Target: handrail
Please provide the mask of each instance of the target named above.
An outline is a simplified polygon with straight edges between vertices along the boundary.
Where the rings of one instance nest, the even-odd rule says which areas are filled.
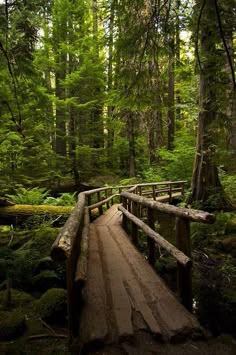
[[[173,206],[173,205],[164,204],[157,201],[151,201],[145,197],[136,195],[129,192],[124,192],[120,194],[121,196],[126,198],[131,201],[141,204],[141,205],[152,209],[159,210],[159,211],[179,217],[185,218],[195,222],[200,222],[208,224],[212,224],[215,220],[215,216],[212,214],[199,210],[185,208]]]
[[[99,212],[100,216],[103,212],[102,207],[105,203],[109,208],[109,201],[118,196],[124,196],[124,194],[131,193],[140,189],[140,193],[142,187],[150,186],[175,185],[184,185],[186,181],[177,181],[173,182],[169,181],[165,181],[163,182],[158,182],[146,183],[131,185],[112,186],[108,186],[79,193],[78,197],[78,201],[76,205],[74,210],[73,210],[52,246],[51,253],[52,258],[56,260],[61,261],[67,259],[70,255],[73,242],[77,237],[78,231],[81,226],[83,219],[84,209],[86,206],[89,208],[90,218],[91,216],[91,210],[99,207]],[[125,192],[121,192],[117,194],[112,194],[112,190],[117,189],[121,189],[129,187],[129,189]],[[91,204],[91,196],[97,194],[98,202]],[[103,200],[100,193],[111,191],[111,196],[106,196]],[[130,199],[138,195],[133,194],[130,196]]]
[[[190,229],[190,221],[210,224],[215,222],[215,215],[203,211],[178,207],[168,204],[163,203],[138,195],[132,192],[139,190],[137,185],[136,188],[132,188],[127,191],[120,194],[123,204],[119,209],[123,214],[123,220],[122,224],[124,229],[127,230],[127,219],[131,220],[132,226],[131,234],[133,243],[137,242],[138,236],[138,230],[137,226],[143,230],[148,235],[148,260],[153,266],[155,262],[155,243],[157,243],[171,254],[177,260],[178,274],[178,289],[180,298],[187,309],[192,310],[192,278],[191,263],[184,263],[184,258],[188,258],[190,262],[191,254]],[[156,210],[176,217],[176,237],[177,249],[154,231],[155,216],[153,212]],[[143,222],[139,218],[143,208],[147,208],[148,225]],[[169,201],[171,201],[172,187],[174,183],[170,184]]]
[[[85,204],[85,193],[81,192],[78,196],[78,201],[75,208],[74,208],[66,222],[61,230],[52,246],[51,251],[51,255],[54,260],[62,261],[70,257],[73,246],[76,241],[77,233],[78,235],[79,228],[83,221],[84,210]]]
[[[162,236],[157,233],[151,228],[149,226],[139,219],[134,215],[127,211],[124,207],[120,206],[117,208],[123,213],[134,223],[144,231],[151,238],[158,244],[167,251],[173,256],[174,256],[177,261],[184,266],[187,266],[192,263],[190,258],[183,253],[170,243],[163,238]]]

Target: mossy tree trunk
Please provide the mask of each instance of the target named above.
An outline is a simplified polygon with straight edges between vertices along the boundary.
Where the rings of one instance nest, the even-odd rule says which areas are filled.
[[[200,53],[199,51],[200,77],[199,110],[198,121],[197,142],[195,159],[192,180],[192,191],[189,202],[198,201],[205,202],[211,197],[216,194],[220,194],[221,198],[217,202],[217,208],[230,208],[230,203],[223,190],[218,174],[216,163],[216,139],[219,126],[217,123],[218,116],[217,114],[218,108],[217,85],[220,72],[222,68],[223,62],[222,54],[217,51],[217,46],[219,42],[218,32],[219,32],[214,0],[206,0],[203,7],[202,0],[198,0],[199,9],[202,13],[200,25]]]

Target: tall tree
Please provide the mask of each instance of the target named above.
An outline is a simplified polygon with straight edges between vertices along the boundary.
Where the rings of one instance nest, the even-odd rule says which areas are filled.
[[[193,172],[192,183],[192,191],[190,201],[201,201],[205,204],[209,198],[217,194],[221,197],[216,201],[217,208],[228,208],[230,204],[224,193],[218,174],[216,163],[216,140],[218,125],[217,125],[219,106],[219,102],[217,99],[217,84],[219,84],[219,75],[222,69],[224,56],[222,51],[217,51],[220,41],[216,4],[216,0],[197,0],[197,6],[198,12],[197,31],[200,41],[196,40],[198,60],[200,75],[199,107],[197,141],[196,153]]]

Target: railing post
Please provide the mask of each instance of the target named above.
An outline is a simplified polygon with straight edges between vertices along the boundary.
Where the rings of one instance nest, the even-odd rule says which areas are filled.
[[[113,190],[111,187],[110,192],[111,197],[112,196]],[[111,205],[113,205],[114,201],[112,197],[111,201]],[[109,203],[108,204],[109,206]]]
[[[131,208],[131,204],[133,203],[129,200],[128,199],[127,206],[127,210],[131,213],[132,213]]]
[[[103,209],[102,205],[98,207],[99,211],[99,214],[102,215],[103,213]],[[99,203],[101,200],[101,196],[100,192],[97,192],[97,199]]]
[[[105,190],[105,197],[108,198],[108,190]],[[108,210],[109,208],[109,200],[106,204],[107,208]]]
[[[185,187],[185,183],[182,183],[182,188],[181,193],[182,197],[184,197]]]
[[[87,206],[89,207],[91,204],[91,197],[89,194],[87,197]],[[92,212],[89,208],[89,216],[90,222],[92,217]]]
[[[125,231],[127,230],[127,218],[123,212],[122,226]],[[126,210],[127,208],[127,201],[125,197],[122,197],[122,200],[123,206]]]
[[[192,311],[192,269],[191,264],[184,267],[179,263],[177,263],[178,271],[178,292],[181,300],[184,306],[190,311]],[[190,224],[189,220],[183,218],[177,217],[176,220],[176,238],[177,248],[190,258],[191,256],[191,251],[190,228]]]
[[[142,217],[142,206],[140,203],[139,210],[139,215],[141,219]],[[142,196],[142,186],[140,186],[139,189],[139,195]]]
[[[122,190],[122,188],[119,188],[119,194],[121,194]],[[120,203],[122,203],[122,196],[120,196]]]
[[[156,185],[153,185],[153,200],[156,200]]]
[[[151,265],[154,265],[155,263],[155,242],[152,238],[148,237],[147,237],[148,255],[148,260]],[[148,224],[150,228],[152,228],[154,231],[154,210],[150,208],[148,208],[147,211]]]
[[[132,233],[131,231],[132,242],[136,245],[138,241],[138,229],[137,225],[133,222],[132,223]],[[138,207],[137,203],[133,201],[132,204],[132,214],[136,216],[137,216]]]
[[[172,184],[170,184],[169,187],[169,204],[171,204],[172,200]]]

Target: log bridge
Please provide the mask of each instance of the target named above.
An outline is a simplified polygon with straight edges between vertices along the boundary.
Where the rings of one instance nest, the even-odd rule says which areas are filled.
[[[177,342],[204,335],[202,329],[192,312],[192,268],[190,234],[190,222],[213,223],[215,219],[213,214],[197,210],[177,207],[171,204],[174,199],[183,197],[185,181],[163,182],[139,184],[131,186],[106,187],[80,193],[78,197],[78,202],[52,246],[51,253],[52,258],[59,261],[66,260],[67,274],[68,308],[68,321],[71,349],[97,349],[98,345],[105,347],[111,344],[138,344],[144,335],[150,337],[147,343],[160,342]],[[178,294],[174,294],[165,284],[153,269],[157,256],[158,245],[175,258],[177,263],[178,285]],[[155,210],[176,217],[176,227],[174,232],[176,236],[176,246],[170,244],[165,238],[155,231]],[[139,242],[140,231],[147,236],[147,244],[146,258],[140,253],[136,247]],[[91,213],[96,208],[100,216],[94,220]]]

